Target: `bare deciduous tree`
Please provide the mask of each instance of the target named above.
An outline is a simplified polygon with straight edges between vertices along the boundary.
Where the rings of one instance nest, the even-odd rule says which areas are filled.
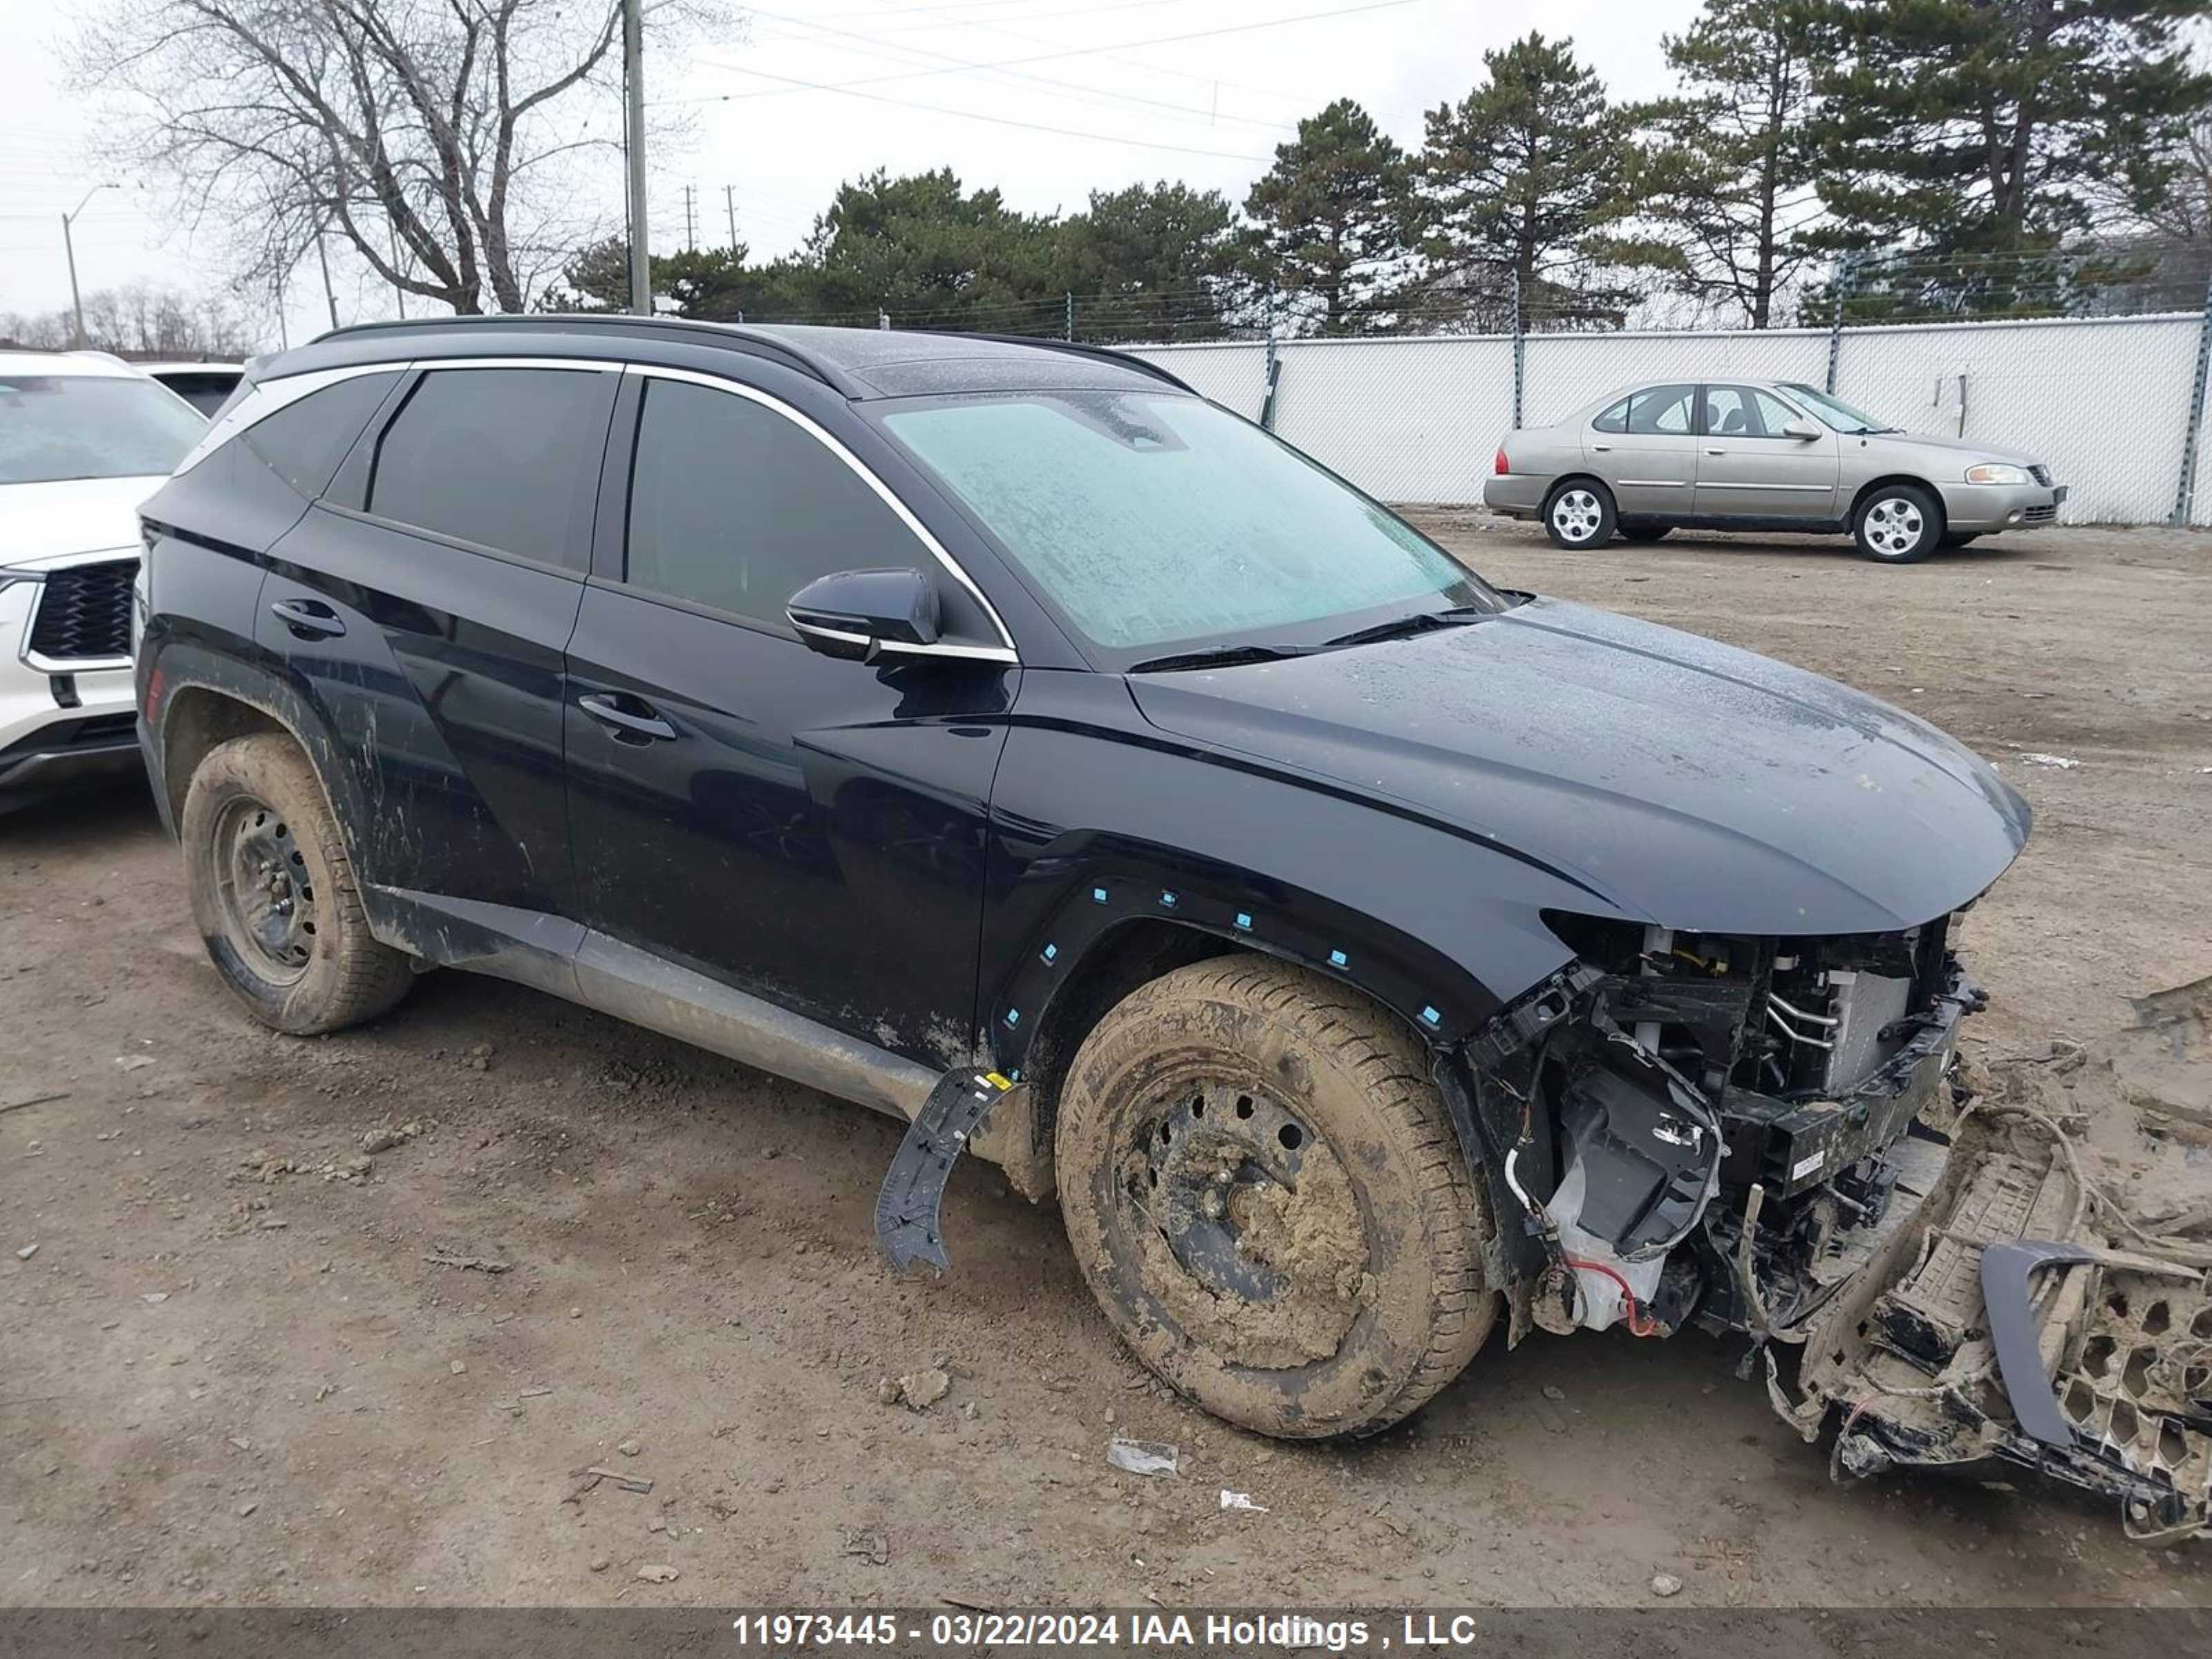
[[[83,296],[84,346],[139,359],[239,359],[259,349],[258,332],[237,302],[226,295],[210,295],[198,299],[173,289],[136,283]],[[76,345],[74,316],[68,309],[32,315],[0,312],[0,343],[52,350],[67,350]]]
[[[620,144],[620,0],[111,0],[76,36],[70,62],[78,85],[118,106],[113,162],[177,183],[182,211],[225,235],[246,282],[278,283],[322,233],[337,234],[383,283],[465,313],[526,310],[539,283],[595,224],[578,206],[580,155]],[[653,7],[657,31],[706,16],[715,0],[678,0]]]

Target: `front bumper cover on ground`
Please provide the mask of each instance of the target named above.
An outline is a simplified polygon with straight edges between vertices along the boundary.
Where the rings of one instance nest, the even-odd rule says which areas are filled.
[[[1811,1440],[1833,1412],[1843,1415],[1832,1465],[1839,1478],[1870,1475],[1893,1467],[2006,1466],[2118,1500],[2130,1534],[2153,1542],[2205,1534],[2212,1519],[2212,1291],[2204,1267],[2122,1250],[2092,1225],[2086,1198],[2058,1152],[1978,1132],[1964,1141],[1911,1212],[1898,1221],[1856,1285],[1805,1331],[1797,1402],[1771,1382],[1778,1408]]]

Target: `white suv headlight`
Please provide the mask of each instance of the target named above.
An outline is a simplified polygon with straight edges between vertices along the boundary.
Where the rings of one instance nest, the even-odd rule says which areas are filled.
[[[1965,473],[1966,481],[1971,483],[1998,485],[2025,485],[2033,482],[2031,475],[2026,468],[2015,465],[1996,463],[1984,463],[1969,467]]]

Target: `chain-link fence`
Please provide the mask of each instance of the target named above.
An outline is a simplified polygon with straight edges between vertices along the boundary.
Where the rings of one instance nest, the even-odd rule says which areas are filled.
[[[2069,486],[2066,521],[2212,525],[2212,435],[2205,433],[2208,369],[2212,369],[2212,249],[2188,244],[1960,258],[1911,253],[1848,258],[1777,308],[1798,325],[1758,330],[1633,326],[1664,307],[1510,281],[1405,290],[1391,300],[1276,295],[1247,283],[1202,283],[1137,295],[1046,296],[904,311],[826,313],[775,319],[1050,337],[1120,346],[1162,364],[1202,394],[1264,424],[1371,494],[1388,500],[1451,504],[1477,501],[1499,438],[1511,428],[1551,423],[1620,388],[1642,382],[1735,377],[1808,382],[1905,429],[2030,452]]]
[[[2204,416],[2198,356],[2212,320],[2199,313],[2118,318],[1903,325],[1828,331],[1810,330],[1491,336],[1387,337],[1128,347],[1179,376],[1201,393],[1257,420],[1371,494],[1395,501],[1475,502],[1499,438],[1513,426],[1516,345],[1520,346],[1522,425],[1548,424],[1628,384],[1652,380],[1745,377],[1830,385],[1844,400],[1914,432],[1978,440],[2033,453],[2071,487],[2061,515],[2069,522],[2212,524],[2212,461],[2200,436]],[[2196,475],[2182,502],[2185,456]]]

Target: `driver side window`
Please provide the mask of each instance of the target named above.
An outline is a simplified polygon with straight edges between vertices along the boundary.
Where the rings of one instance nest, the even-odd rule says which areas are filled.
[[[787,629],[784,607],[795,591],[822,576],[851,568],[908,566],[932,570],[933,556],[879,496],[838,455],[798,423],[748,398],[686,382],[652,378],[644,388],[630,486],[626,579],[629,585]]]

